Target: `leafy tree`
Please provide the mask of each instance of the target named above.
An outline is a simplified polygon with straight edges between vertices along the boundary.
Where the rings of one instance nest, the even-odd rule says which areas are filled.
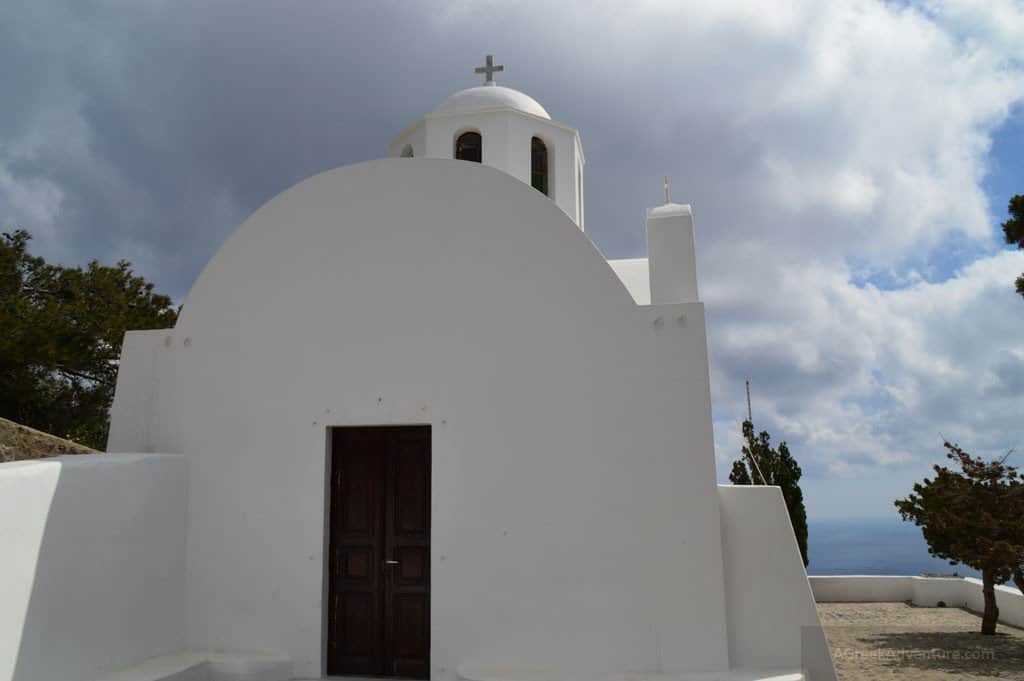
[[[1015,195],[1009,200],[1008,211],[1011,218],[1002,224],[1005,238],[1007,244],[1016,245],[1020,248],[1024,248],[1024,195]],[[1016,279],[1016,290],[1022,296],[1024,296],[1024,273]]]
[[[965,452],[956,444],[944,442],[948,459],[959,465],[959,471],[938,465],[934,465],[935,477],[914,485],[913,494],[894,503],[903,519],[912,521],[921,528],[931,554],[955,564],[959,561],[982,572],[984,602],[981,634],[995,634],[998,619],[995,586],[1019,574],[1024,558],[1024,486],[1016,468],[1006,464],[1004,459],[986,462]]]
[[[742,457],[734,461],[730,475],[730,481],[737,485],[763,484],[780,486],[804,564],[808,564],[807,548],[808,538],[807,520],[802,491],[799,485],[802,472],[797,462],[790,453],[786,442],[781,442],[776,450],[771,447],[769,432],[763,431],[755,436],[753,423],[746,419],[741,426],[746,445],[742,446]]]
[[[176,312],[169,297],[153,293],[153,285],[134,273],[126,260],[109,267],[93,261],[82,269],[52,265],[28,253],[29,232],[20,230],[0,235],[0,347],[0,416],[99,449],[105,447],[122,338],[127,329],[168,328],[176,322]]]

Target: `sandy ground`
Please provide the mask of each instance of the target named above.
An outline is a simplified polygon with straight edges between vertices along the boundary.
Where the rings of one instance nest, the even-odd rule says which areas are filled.
[[[819,603],[818,607],[840,681],[869,681],[891,679],[922,681],[951,681],[955,679],[1024,679],[1024,631],[1000,624],[996,636],[980,635],[980,618],[976,614],[956,608],[922,608],[900,603]]]
[[[70,454],[94,453],[94,450],[83,446],[16,423],[0,417],[0,462],[40,458]]]

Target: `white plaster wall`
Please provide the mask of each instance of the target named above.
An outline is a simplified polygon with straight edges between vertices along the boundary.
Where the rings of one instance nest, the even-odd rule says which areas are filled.
[[[690,206],[670,203],[648,210],[646,228],[647,232],[651,299],[655,304],[698,301],[698,294],[693,220]]]
[[[531,181],[531,140],[535,135],[545,141],[549,155],[549,197],[582,228],[583,224],[582,205],[577,200],[577,193],[582,190],[577,181],[577,167],[582,172],[584,159],[576,130],[544,118],[513,110],[493,110],[468,113],[429,115],[401,133],[389,145],[389,155],[396,158],[406,144],[412,144],[416,156],[451,160],[454,156],[454,140],[466,131],[480,132],[483,141],[482,163],[503,171],[529,185]]]
[[[817,602],[912,602],[915,606],[934,607],[942,600],[948,607],[964,607],[977,612],[983,611],[984,605],[981,580],[973,578],[952,578],[905,576],[816,576],[809,578]],[[1021,592],[1009,585],[996,586],[1000,622],[1024,628],[1024,597]]]
[[[608,264],[612,269],[638,305],[649,305],[651,302],[649,272],[649,265],[647,257],[630,259],[608,260]]]
[[[401,133],[388,144],[388,155],[391,157],[400,157],[403,148],[407,145],[413,146],[414,157],[422,157],[426,156],[426,127],[422,119]]]
[[[734,666],[761,670],[803,668],[810,681],[835,681],[835,673],[796,540],[780,489],[773,486],[742,486],[722,485],[717,488],[720,504],[728,618],[730,660]]]
[[[908,576],[813,576],[809,578],[816,602],[895,602],[908,601],[913,598],[913,578]]]
[[[334,170],[301,183],[258,210],[213,258],[186,301],[169,349],[174,359],[160,375],[153,445],[187,453],[190,457],[188,632],[192,648],[285,651],[296,661],[295,674],[312,678],[321,674],[326,428],[333,425],[429,423],[433,431],[432,679],[452,679],[459,664],[606,671],[723,669],[728,664],[718,498],[715,481],[703,305],[637,307],[585,235],[555,205],[530,187],[492,168],[464,162],[413,158],[385,160]]]
[[[158,364],[162,358],[161,351],[166,352],[165,342],[169,336],[169,330],[127,331],[123,340],[114,399],[111,409],[111,427],[108,435],[107,452],[152,452],[151,429],[159,376]]]
[[[1024,627],[1024,597],[1017,589],[1007,585],[996,586],[996,598],[999,609],[999,621],[1018,627]],[[984,599],[981,579],[968,578],[963,580],[964,584],[961,588],[966,607],[976,612],[982,612],[984,608]]]
[[[927,607],[935,607],[941,601],[952,606],[969,606],[971,594],[976,588],[968,581],[957,578],[917,578],[911,577],[909,581],[911,594],[906,600],[910,600],[916,605]],[[982,598],[980,588],[978,588],[978,602],[979,608],[983,608]]]
[[[108,454],[61,457],[43,460],[0,464],[0,585],[0,678],[15,681],[85,681],[150,657],[178,651],[184,644],[184,615],[186,470],[184,457],[164,455]]]

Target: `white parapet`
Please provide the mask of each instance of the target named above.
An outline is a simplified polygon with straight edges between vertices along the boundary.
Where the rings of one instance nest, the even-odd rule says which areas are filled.
[[[974,578],[944,577],[843,575],[839,576],[813,576],[809,578],[816,602],[911,602],[918,607],[936,607],[941,603],[951,607],[960,607],[980,613],[984,607],[981,581]],[[996,598],[999,609],[999,621],[1017,627],[1024,627],[1024,594],[1008,585],[996,586]]]
[[[86,681],[152,657],[171,654],[184,648],[184,610],[186,491],[186,460],[180,456],[155,454],[92,454],[0,464],[0,585],[0,679]]]
[[[777,669],[800,668],[808,681],[836,681],[836,675],[814,600],[802,563],[799,549],[780,489],[774,486],[718,485],[727,601],[730,664],[738,669]]]
[[[647,211],[647,234],[650,269],[650,295],[652,304],[668,304],[698,301],[698,295],[693,222],[690,205],[668,203]]]

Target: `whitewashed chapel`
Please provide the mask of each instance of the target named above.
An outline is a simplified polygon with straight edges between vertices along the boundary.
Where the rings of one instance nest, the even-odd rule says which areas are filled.
[[[92,497],[95,504],[141,504],[142,524],[75,550],[124,552],[130,536],[143,548],[121,558],[122,570],[151,571],[149,582],[109,587],[114,604],[95,608],[90,620],[119,634],[76,659],[34,659],[31,636],[54,636],[52,628],[33,625],[32,593],[12,668],[19,681],[41,668],[89,669],[98,678],[123,666],[122,679],[261,679],[386,676],[473,681],[546,681],[618,678],[832,680],[835,676],[779,490],[716,486],[704,310],[698,298],[691,207],[670,203],[648,210],[648,259],[607,261],[584,234],[583,150],[578,132],[524,93],[495,84],[489,56],[482,84],[452,95],[389,143],[389,158],[328,171],[292,187],[256,211],[214,256],[187,298],[175,329],[127,333],[112,417],[109,451],[164,454],[106,456],[106,480],[157,476],[150,502],[118,500],[120,487]],[[181,523],[160,524],[160,542],[146,526],[157,498]],[[91,474],[64,464],[62,485]]]

